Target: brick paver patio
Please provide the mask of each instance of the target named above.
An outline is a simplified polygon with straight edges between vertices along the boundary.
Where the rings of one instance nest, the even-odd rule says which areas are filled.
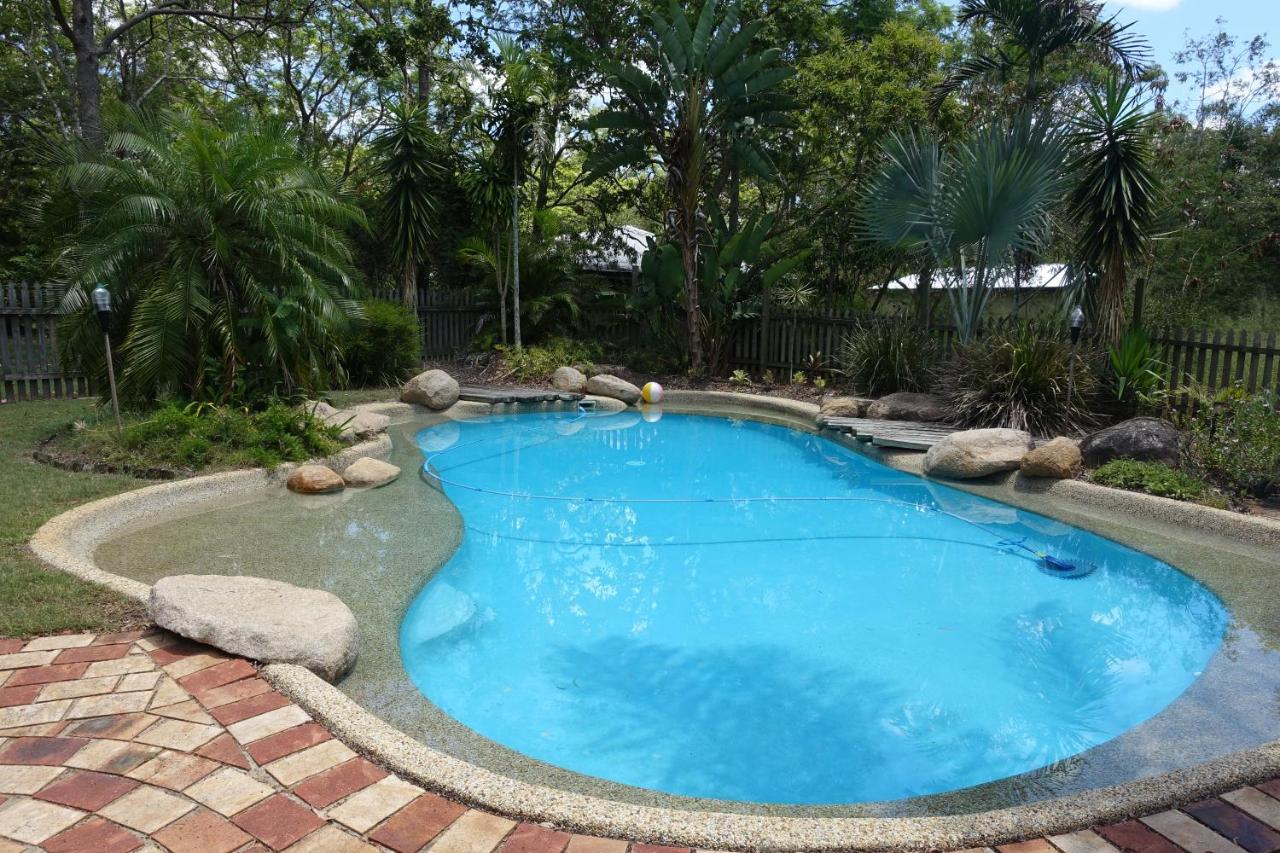
[[[374,850],[491,853],[668,853],[683,849],[575,835],[462,806],[410,784],[356,754],[258,676],[252,664],[162,633],[139,632],[115,635],[63,635],[27,641],[0,639],[0,853],[36,850],[106,853],[164,849],[181,853],[282,850],[324,853]],[[1121,850],[1167,853],[1264,853],[1280,850],[1280,779],[1171,810],[1089,830],[999,847],[1001,853],[1108,853]]]

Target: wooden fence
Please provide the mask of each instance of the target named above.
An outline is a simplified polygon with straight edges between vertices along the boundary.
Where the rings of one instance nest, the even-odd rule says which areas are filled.
[[[58,305],[62,294],[54,287],[20,284],[0,284],[0,400],[28,400],[73,397],[87,394],[91,391],[84,378],[63,370],[58,357],[57,334]]]
[[[55,288],[9,284],[0,286],[0,398],[19,400],[77,396],[90,393],[86,380],[62,370],[58,362],[56,326],[59,295]],[[1230,330],[1181,329],[1158,332],[1153,338],[1162,348],[1169,388],[1178,389],[1194,384],[1208,392],[1238,384],[1250,393],[1268,389],[1280,393],[1280,344],[1277,333]],[[831,363],[839,354],[845,338],[865,316],[852,311],[826,310],[803,313],[776,311],[769,321],[767,336],[760,317],[739,320],[729,352],[729,367],[755,373],[766,368],[780,377],[797,370],[811,371],[817,362]],[[417,312],[422,331],[425,357],[447,358],[466,353],[479,333],[496,330],[497,320],[492,306],[466,293],[424,290],[419,293]],[[629,316],[589,317],[590,335],[619,348],[633,346],[644,339],[642,326]],[[952,329],[939,326],[930,332],[947,344],[955,337]],[[398,291],[379,291],[377,297],[399,302]]]

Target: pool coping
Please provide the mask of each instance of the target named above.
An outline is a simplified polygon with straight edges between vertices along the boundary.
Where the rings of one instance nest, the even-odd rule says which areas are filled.
[[[865,817],[770,815],[684,809],[621,802],[514,779],[431,748],[393,727],[308,670],[289,664],[267,663],[262,673],[276,688],[310,712],[349,745],[401,775],[460,801],[526,820],[548,822],[573,831],[714,849],[737,848],[769,850],[867,850],[965,847],[1066,832],[1197,799],[1280,775],[1280,739],[1181,770],[1028,804],[966,814],[902,817]],[[92,555],[103,538],[161,508],[195,504],[270,486],[285,473],[256,469],[220,473],[150,486],[91,502],[47,521],[30,541],[31,550],[50,566],[146,602],[150,586],[97,568]],[[1280,523],[1078,481],[1036,482],[1035,492],[1156,521],[1209,530],[1264,547],[1280,546]],[[728,392],[670,391],[666,402],[672,410],[727,411],[783,420],[812,431],[818,406],[805,402]],[[364,455],[385,455],[391,448],[386,435],[344,450],[331,464],[342,465]],[[899,470],[919,475],[920,455],[870,449],[864,452]],[[994,478],[1008,489],[1000,497],[1017,506],[1018,474]],[[403,404],[372,404],[368,409],[401,414],[416,410]],[[458,416],[474,416],[478,411],[459,409]]]

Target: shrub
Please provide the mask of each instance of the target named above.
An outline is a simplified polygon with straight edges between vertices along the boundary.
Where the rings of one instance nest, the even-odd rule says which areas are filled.
[[[1160,349],[1143,330],[1134,328],[1127,331],[1109,351],[1109,359],[1114,400],[1133,409],[1139,406],[1157,404],[1165,386],[1163,374],[1164,365],[1159,356]]]
[[[353,325],[343,344],[343,362],[347,372],[349,383],[354,387],[397,385],[421,363],[422,347],[421,333],[413,311],[401,305],[381,300],[371,299],[362,303],[364,318]]]
[[[937,352],[935,343],[917,328],[904,320],[895,320],[860,325],[843,341],[842,369],[858,391],[873,396],[880,396],[898,391],[925,391],[931,384],[931,371]]]
[[[599,351],[596,347],[566,338],[551,338],[541,345],[524,347],[520,350],[501,345],[496,348],[500,354],[506,374],[520,381],[547,381],[556,368],[567,365],[582,365],[588,374],[594,370],[594,361],[599,358]]]
[[[1145,462],[1126,459],[1114,459],[1104,464],[1090,474],[1090,480],[1097,484],[1186,501],[1193,501],[1221,505],[1222,501],[1204,481],[1192,475],[1156,462]]]
[[[1280,486],[1280,401],[1274,393],[1269,392],[1251,397],[1234,394],[1223,394],[1215,405],[1201,407],[1188,421],[1188,453],[1191,464],[1205,476],[1236,496],[1251,495],[1258,498],[1265,498]]]
[[[329,426],[300,408],[283,402],[273,402],[258,413],[231,407],[165,405],[143,420],[128,424],[118,437],[113,426],[103,425],[77,432],[70,441],[78,449],[99,460],[134,468],[157,467],[235,467],[249,465],[273,467],[285,461],[298,462],[336,452],[341,446],[339,428]]]
[[[968,427],[1009,427],[1040,435],[1054,435],[1078,431],[1094,423],[1090,408],[1098,384],[1096,371],[1089,357],[1077,354],[1060,330],[1034,323],[1002,329],[957,347],[952,359],[939,370],[938,391],[954,410],[958,421]],[[1070,367],[1072,359],[1076,361],[1073,381]]]

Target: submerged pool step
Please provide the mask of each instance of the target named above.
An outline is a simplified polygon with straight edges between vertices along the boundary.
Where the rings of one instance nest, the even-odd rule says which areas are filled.
[[[843,417],[828,417],[820,420],[819,426],[853,435],[860,441],[880,446],[916,450],[926,450],[946,436],[958,431],[957,428],[920,422]]]
[[[486,403],[491,405],[502,404],[525,404],[567,402],[577,402],[583,400],[584,394],[577,393],[513,387],[497,387],[493,388],[471,385],[462,385],[459,390],[459,400]]]

